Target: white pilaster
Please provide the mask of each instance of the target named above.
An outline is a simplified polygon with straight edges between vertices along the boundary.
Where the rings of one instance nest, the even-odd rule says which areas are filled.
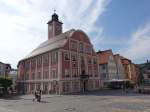
[[[30,79],[32,80],[31,77],[32,77],[32,73],[31,73],[31,59],[29,63],[29,74],[28,74],[30,76]],[[27,90],[28,91],[27,93],[29,93],[30,92],[30,83],[27,83],[28,84],[28,90]],[[30,75],[31,75],[31,76]],[[29,90],[29,91],[28,90]]]
[[[48,87],[48,91],[52,90],[51,89],[51,81],[50,83],[51,77],[51,52],[49,52],[49,80]]]
[[[62,76],[62,51],[60,49],[58,52],[58,80],[61,80]]]
[[[42,66],[41,75],[41,79],[42,81],[40,85],[40,89],[43,90],[43,61],[44,57],[43,59],[44,56],[42,54]]]

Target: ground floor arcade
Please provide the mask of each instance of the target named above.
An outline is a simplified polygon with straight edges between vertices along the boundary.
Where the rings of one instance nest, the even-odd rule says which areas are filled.
[[[30,81],[22,82],[18,82],[18,91],[19,93],[28,94],[33,94],[35,90],[39,90],[41,89],[43,94],[64,94],[71,93],[82,92],[87,91],[96,90],[100,88],[100,80],[96,79],[90,79],[86,80],[63,80],[59,81],[61,80],[45,81]]]

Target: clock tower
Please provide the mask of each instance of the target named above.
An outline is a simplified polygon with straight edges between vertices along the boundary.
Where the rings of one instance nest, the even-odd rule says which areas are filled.
[[[59,21],[59,17],[54,11],[54,15],[53,13],[51,20],[47,23],[48,25],[48,39],[54,38],[56,36],[62,33],[62,25],[63,23]]]

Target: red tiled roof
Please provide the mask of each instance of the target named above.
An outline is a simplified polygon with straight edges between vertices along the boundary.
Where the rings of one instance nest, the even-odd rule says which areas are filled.
[[[122,59],[121,58],[119,54],[115,54],[114,57],[115,62],[119,62],[117,61]]]
[[[121,56],[120,57],[120,58],[122,62],[122,64],[130,64],[131,62],[131,60],[125,57]]]
[[[111,48],[110,50],[100,51],[97,52],[98,58],[98,64],[107,64],[108,62],[109,56],[112,56],[110,55],[114,56],[113,55]]]
[[[132,63],[130,59],[124,57],[119,55],[120,54],[116,54],[114,55],[115,61],[120,58],[123,65],[124,64],[128,64]]]

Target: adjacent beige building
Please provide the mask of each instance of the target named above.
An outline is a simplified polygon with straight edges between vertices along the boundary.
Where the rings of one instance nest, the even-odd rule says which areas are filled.
[[[114,59],[116,64],[117,72],[117,79],[126,79],[126,76],[124,68],[122,62],[121,58],[119,54],[115,54],[117,55],[114,55]]]
[[[101,51],[97,52],[98,57],[99,71],[101,81],[102,85],[106,82],[116,79],[118,79],[117,73],[117,69],[115,61],[112,50],[104,50],[106,51]]]

